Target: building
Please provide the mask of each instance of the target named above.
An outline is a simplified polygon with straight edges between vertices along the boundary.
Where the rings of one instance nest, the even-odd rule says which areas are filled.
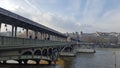
[[[68,38],[67,40],[70,41],[71,38],[76,40],[79,41],[80,41],[80,34],[78,32],[68,33],[68,32],[64,34],[69,37]]]

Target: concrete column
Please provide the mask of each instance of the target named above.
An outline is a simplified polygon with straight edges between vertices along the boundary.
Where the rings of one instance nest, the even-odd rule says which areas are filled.
[[[14,26],[12,24],[12,37],[14,37]]]
[[[51,61],[48,61],[48,65],[51,65]]]
[[[45,33],[43,35],[44,37],[44,41],[46,38]]]
[[[44,33],[44,40],[46,40],[46,33]]]
[[[57,41],[57,37],[55,35],[55,41]]]
[[[52,40],[52,35],[50,35],[50,40]]]
[[[63,38],[59,38],[60,40],[61,42]]]
[[[36,60],[36,64],[39,64],[40,60],[36,59],[35,62]]]
[[[54,36],[52,34],[52,39],[54,42]]]
[[[47,33],[45,33],[45,40],[47,40]]]
[[[39,34],[39,38],[42,39],[42,35],[40,31]]]
[[[40,32],[38,32],[38,39],[40,39]]]
[[[26,63],[27,65],[28,60],[23,60],[25,65]]]
[[[55,41],[58,41],[57,36],[55,36]]]
[[[53,34],[53,38],[55,42],[55,36]]]
[[[15,26],[15,38],[17,35],[17,26]]]
[[[56,38],[59,40],[57,41],[61,41],[61,38],[60,37]]]
[[[59,41],[58,36],[56,36],[56,41]]]
[[[52,34],[52,39],[54,42],[54,36]]]
[[[52,37],[49,33],[49,40],[52,40]]]
[[[48,40],[48,38],[47,33],[45,34],[46,40]]]
[[[35,39],[38,39],[38,33],[39,32],[35,31]]]
[[[63,41],[66,41],[65,37],[64,39],[63,37]]]
[[[26,29],[26,38],[28,38],[28,29]]]
[[[3,64],[7,64],[6,61],[3,61]]]
[[[54,41],[54,36],[53,35],[51,36],[53,41]]]
[[[55,35],[54,37],[54,41],[56,41]]]
[[[48,36],[46,37],[48,41],[49,37],[49,34],[47,33],[46,35]]]
[[[42,31],[42,40],[44,40],[44,33]]]
[[[43,32],[41,32],[41,38],[43,41]]]
[[[62,38],[60,37],[57,38],[59,39],[57,40],[62,41]]]
[[[44,33],[42,31],[42,40],[44,40]]]
[[[65,41],[64,37],[62,40],[63,41]]]
[[[1,24],[3,23],[0,23],[0,33],[1,31]]]
[[[48,34],[48,40],[50,40],[50,34]]]
[[[18,63],[21,64],[22,64],[22,60],[18,60]]]
[[[57,36],[55,36],[55,41],[57,41]]]
[[[62,40],[63,41],[65,41],[63,37]]]
[[[62,38],[58,37],[58,39],[60,42]]]

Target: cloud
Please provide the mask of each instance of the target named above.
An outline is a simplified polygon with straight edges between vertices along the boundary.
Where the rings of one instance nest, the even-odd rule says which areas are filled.
[[[46,26],[54,29],[60,31],[60,32],[71,32],[71,31],[74,31],[75,28],[77,30],[76,27],[78,27],[75,23],[76,21],[70,17],[68,17],[66,16],[65,18],[64,16],[60,16],[60,15],[55,15],[56,14],[50,13],[50,12],[40,12],[39,10],[37,10],[37,8],[35,6],[34,7],[30,4],[31,3],[26,0],[25,2],[28,2],[26,4],[28,4],[28,6],[26,6],[24,5],[24,7],[23,6],[21,6],[21,4],[17,5],[17,8],[15,8],[11,5],[10,9],[9,7],[3,7],[11,11],[16,13],[20,15],[26,17],[41,24],[46,25]],[[33,7],[29,8],[29,10],[26,10],[26,8],[28,8],[28,6],[30,6],[31,5]],[[10,3],[8,5],[10,5]],[[11,8],[12,6],[13,8]],[[9,2],[9,1],[6,1]],[[15,4],[12,4],[15,5]],[[13,9],[14,8],[14,10]],[[35,10],[34,10],[35,9]]]
[[[62,6],[67,6],[67,8],[66,10],[62,10],[61,8],[58,9],[64,11],[62,12],[67,12],[69,13],[59,14],[55,11],[54,12],[46,11],[43,9],[36,7],[39,5],[33,5],[33,3],[30,3],[32,2],[27,0],[21,1],[22,0],[17,0],[17,3],[16,0],[1,0],[0,6],[18,14],[30,19],[46,26],[52,28],[61,32],[73,32],[78,31],[78,32],[82,31],[87,32],[106,31],[115,31],[120,32],[119,29],[120,29],[119,25],[120,25],[119,21],[120,23],[120,6],[117,4],[113,4],[114,8],[113,9],[111,4],[111,10],[107,10],[106,6],[105,5],[107,1],[101,0],[93,0],[89,1],[89,0],[84,1],[84,6],[83,4],[83,0],[79,0],[71,1],[73,0],[67,1],[70,3]],[[59,2],[56,0],[50,0],[52,1],[47,1],[49,2],[55,6]],[[38,6],[41,7],[41,5]],[[45,5],[48,6],[50,5]],[[110,6],[109,4],[108,6]],[[118,7],[115,7],[116,6]]]
[[[119,29],[120,29],[119,25],[120,27],[120,10],[118,9],[115,10],[106,12],[103,16],[99,22],[100,23],[101,22],[103,22],[99,25],[103,27],[101,28],[106,28],[108,32],[109,31],[113,31],[120,32]]]

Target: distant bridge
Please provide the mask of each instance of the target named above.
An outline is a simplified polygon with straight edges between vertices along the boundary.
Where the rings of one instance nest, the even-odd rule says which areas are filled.
[[[28,59],[29,60],[33,60],[36,61],[36,64],[39,64],[39,61],[42,60],[47,60],[51,65],[51,61],[56,61],[59,56],[59,54],[64,48],[68,46],[69,47],[75,45],[76,43],[75,39],[72,39],[71,37],[70,41],[67,41],[67,36],[59,32],[47,27],[32,21],[28,19],[11,12],[4,9],[0,8],[0,30],[1,28],[1,24],[3,23],[7,25],[11,25],[11,36],[0,36],[0,63],[6,64],[6,61],[9,60],[14,60],[18,61],[19,64],[27,64]],[[17,36],[18,31],[18,27],[22,28],[26,31],[24,31],[25,37],[23,38]],[[35,34],[33,36],[28,33],[31,31]]]

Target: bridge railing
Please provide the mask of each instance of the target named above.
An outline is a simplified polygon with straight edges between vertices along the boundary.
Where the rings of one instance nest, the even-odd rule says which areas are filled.
[[[50,40],[46,40],[32,39],[24,38],[10,37],[4,36],[0,36],[0,46],[7,46],[5,45],[10,46],[14,45],[12,46],[17,45],[38,45],[42,44],[40,45],[45,44],[52,45],[55,44],[53,45],[57,44],[55,45],[59,44],[62,45],[71,44],[71,42],[55,41]]]

